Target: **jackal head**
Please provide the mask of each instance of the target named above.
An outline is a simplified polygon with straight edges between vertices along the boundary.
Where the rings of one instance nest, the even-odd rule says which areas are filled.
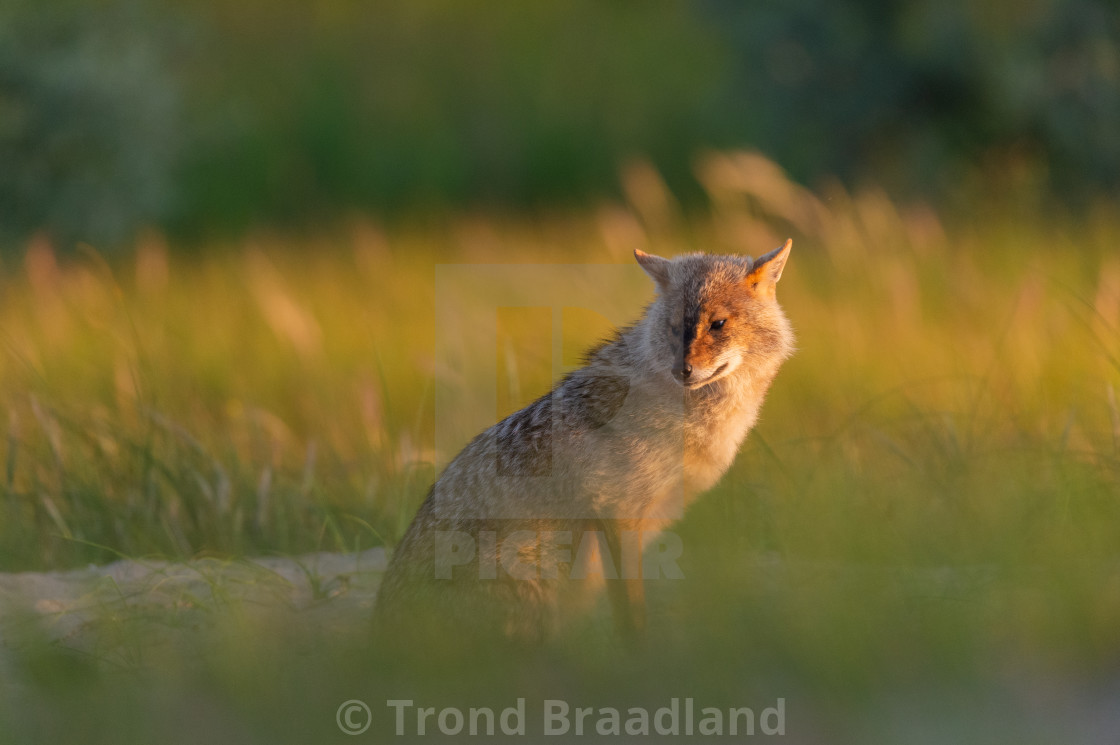
[[[775,291],[791,249],[792,241],[788,239],[784,245],[753,261],[748,257],[711,255],[699,253],[682,256],[671,260],[636,250],[637,261],[658,286],[658,298],[648,310],[645,322],[650,324],[647,340],[652,346],[653,359],[664,362],[667,371],[686,389],[699,389],[742,369],[752,372],[761,372],[777,366],[793,352],[793,335],[788,321],[777,304]]]

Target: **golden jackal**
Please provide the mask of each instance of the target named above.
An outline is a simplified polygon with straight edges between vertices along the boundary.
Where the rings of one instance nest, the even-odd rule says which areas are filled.
[[[589,353],[585,366],[566,376],[552,391],[479,435],[443,470],[394,553],[378,597],[378,618],[413,625],[435,618],[533,639],[547,634],[587,587],[606,585],[618,626],[625,631],[639,631],[644,625],[643,577],[651,573],[642,553],[693,498],[716,483],[729,466],[756,419],[765,394],[782,363],[794,351],[792,329],[774,294],[793,243],[789,242],[760,258],[690,254],[670,260],[636,250],[637,261],[656,284],[658,294],[641,319]]]

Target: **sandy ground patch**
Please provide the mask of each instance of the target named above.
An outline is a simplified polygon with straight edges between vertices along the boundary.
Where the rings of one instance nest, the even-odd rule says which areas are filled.
[[[202,637],[225,622],[244,620],[314,624],[319,627],[353,628],[371,616],[377,587],[388,562],[384,548],[376,548],[354,554],[320,553],[299,556],[227,560],[206,558],[183,562],[125,560],[106,565],[66,571],[0,574],[0,665],[4,664],[11,651],[29,639],[48,642],[127,666],[139,654],[160,643],[190,643],[193,637]]]

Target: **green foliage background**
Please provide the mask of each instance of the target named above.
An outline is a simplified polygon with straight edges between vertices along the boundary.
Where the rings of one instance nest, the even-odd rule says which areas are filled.
[[[0,11],[0,219],[10,238],[47,225],[61,237],[111,244],[154,222],[191,236],[263,223],[307,224],[356,209],[396,216],[451,207],[540,208],[583,202],[615,191],[619,166],[638,156],[650,158],[676,193],[694,201],[701,196],[691,169],[696,154],[706,148],[755,147],[771,155],[803,183],[837,175],[850,186],[873,181],[897,196],[934,198],[953,208],[991,200],[1041,203],[1055,195],[1075,205],[1117,192],[1120,176],[1120,10],[1100,0],[881,3],[865,0],[742,3],[719,0],[631,3],[546,0],[529,4],[467,2],[322,0],[312,3],[98,0],[10,1]]]

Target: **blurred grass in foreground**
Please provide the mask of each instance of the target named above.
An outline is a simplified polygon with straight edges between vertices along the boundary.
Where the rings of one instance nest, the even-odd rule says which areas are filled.
[[[711,696],[718,705],[766,705],[777,695],[801,704],[796,741],[829,742],[830,723],[889,709],[897,719],[919,703],[936,712],[914,720],[958,734],[994,700],[1012,719],[1067,685],[1116,686],[1120,631],[1120,219],[1106,214],[1073,224],[1039,215],[1017,220],[980,218],[948,228],[928,209],[901,209],[876,193],[810,195],[756,155],[712,155],[699,170],[715,204],[710,218],[684,219],[651,170],[638,168],[626,176],[630,206],[537,221],[473,218],[388,233],[360,220],[313,239],[263,235],[186,260],[168,251],[157,235],[140,240],[133,260],[106,265],[94,253],[62,261],[42,242],[0,273],[0,400],[8,432],[0,452],[0,568],[52,568],[125,556],[245,555],[364,548],[398,538],[433,478],[433,421],[433,277],[437,263],[626,263],[634,246],[668,255],[690,250],[761,253],[791,234],[796,246],[779,295],[798,332],[800,351],[783,370],[732,472],[681,523],[686,581],[656,583],[650,654],[624,655],[598,621],[527,660],[494,649],[462,650],[451,639],[432,646],[429,663],[402,665],[370,645],[363,616],[345,634],[240,613],[216,614],[202,655],[175,648],[117,671],[87,650],[74,657],[66,643],[28,640],[20,653],[34,707],[3,712],[28,733],[58,733],[88,714],[110,734],[127,720],[138,742],[197,714],[221,741],[241,731],[266,742],[335,737],[334,707],[347,698],[383,699],[435,696],[434,706],[508,704],[512,695],[559,697],[593,706],[663,705],[658,696]],[[525,402],[549,386],[547,364],[500,370],[503,408]],[[638,282],[625,288],[636,318],[651,289]],[[588,318],[588,344],[602,327]]]

